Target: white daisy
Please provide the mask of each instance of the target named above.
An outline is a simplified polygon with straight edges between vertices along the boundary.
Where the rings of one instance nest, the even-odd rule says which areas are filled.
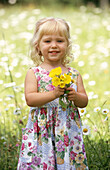
[[[82,130],[84,135],[89,135],[90,131],[90,127],[88,125],[84,125],[83,127],[82,125]]]
[[[86,112],[86,108],[78,108],[80,116],[83,116]]]
[[[102,113],[105,114],[109,113],[109,109],[104,109],[103,108]]]
[[[98,112],[102,109],[100,107],[96,107],[95,109],[94,107],[94,112]]]
[[[89,81],[88,83],[90,86],[94,86],[96,83],[94,80],[93,81]]]

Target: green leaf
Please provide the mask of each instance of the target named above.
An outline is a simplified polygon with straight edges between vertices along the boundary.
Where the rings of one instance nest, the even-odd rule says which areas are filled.
[[[60,99],[59,98],[59,103],[62,107],[62,108],[66,109],[67,107],[67,105]]]
[[[45,115],[43,114],[41,115],[41,119],[45,120],[43,119],[45,119]]]
[[[32,156],[34,154],[32,152],[28,152],[28,156]]]
[[[71,91],[67,90],[66,89],[65,94],[67,94]]]

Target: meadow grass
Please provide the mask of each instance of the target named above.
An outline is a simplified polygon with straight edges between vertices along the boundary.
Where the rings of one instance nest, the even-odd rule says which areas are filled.
[[[110,39],[110,15],[109,11],[103,11],[98,8],[87,8],[83,6],[78,8],[57,6],[53,7],[39,7],[32,5],[26,6],[2,6],[0,9],[0,57],[0,69],[1,73],[0,80],[0,128],[0,169],[16,169],[21,141],[21,130],[26,124],[28,119],[29,107],[26,105],[24,97],[24,81],[27,70],[33,65],[29,55],[30,50],[29,43],[34,31],[35,22],[41,18],[51,16],[63,18],[69,22],[71,30],[71,35],[73,43],[73,51],[74,60],[72,59],[70,65],[78,70],[81,74],[83,78],[85,88],[89,97],[89,102],[87,107],[80,110],[83,125],[87,131],[84,130],[84,138],[89,168],[94,170],[98,170],[100,169],[105,170],[110,168],[109,157],[109,131],[110,109]]]

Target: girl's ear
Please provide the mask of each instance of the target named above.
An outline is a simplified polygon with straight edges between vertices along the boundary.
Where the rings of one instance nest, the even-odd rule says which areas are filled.
[[[36,44],[36,49],[38,53],[39,56],[42,56],[42,53],[41,52],[38,44]]]

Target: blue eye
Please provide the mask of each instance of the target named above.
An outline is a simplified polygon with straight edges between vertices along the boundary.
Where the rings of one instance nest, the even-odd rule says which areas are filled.
[[[44,42],[49,43],[50,43],[50,40],[47,40]]]
[[[57,42],[64,42],[62,40],[58,40]]]

